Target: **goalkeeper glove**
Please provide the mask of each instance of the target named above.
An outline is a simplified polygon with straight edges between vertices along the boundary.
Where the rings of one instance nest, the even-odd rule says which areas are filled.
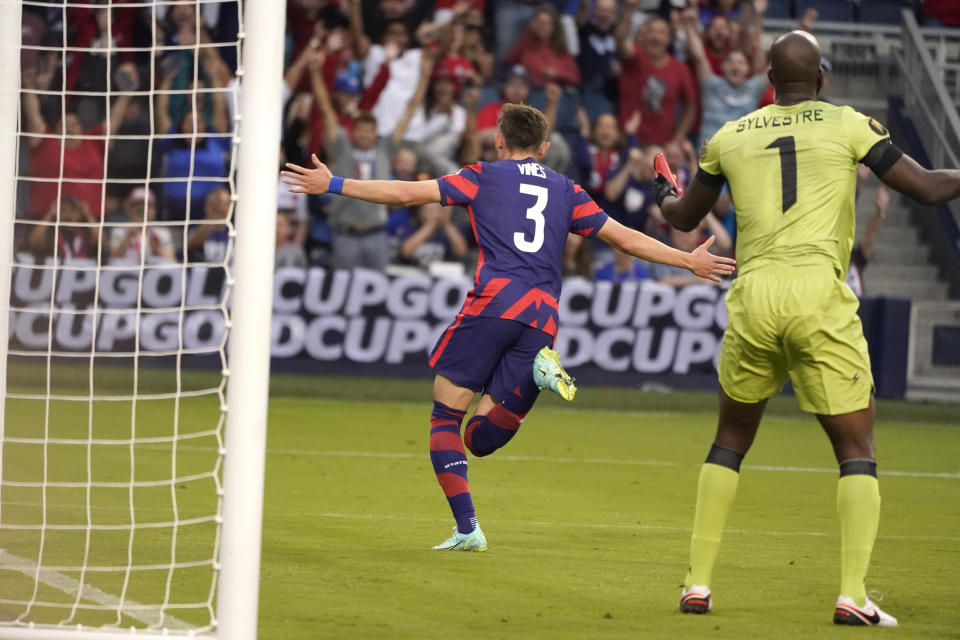
[[[662,153],[656,155],[654,162],[654,170],[653,189],[658,206],[662,206],[666,196],[681,197],[684,191],[678,185],[676,175],[672,173]]]

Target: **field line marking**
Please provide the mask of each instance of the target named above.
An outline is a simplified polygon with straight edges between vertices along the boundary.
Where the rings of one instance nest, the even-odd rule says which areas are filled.
[[[653,466],[668,467],[697,466],[668,461],[596,458],[583,458],[539,456],[499,455],[486,458],[494,461],[570,463],[635,466]],[[267,453],[273,455],[299,455],[319,457],[364,457],[386,459],[413,459],[426,458],[425,454],[404,452],[350,451],[335,451],[302,449],[268,448]],[[782,472],[818,473],[839,474],[838,468],[832,468],[765,465],[743,465],[742,469],[759,471]],[[960,479],[960,472],[919,472],[881,469],[879,471],[880,476],[888,476],[922,478]],[[182,446],[177,449],[184,451],[215,451],[214,447],[192,447]]]
[[[594,458],[584,458],[541,456],[499,455],[486,459],[495,461],[526,462],[540,462],[574,464],[588,464],[634,466],[671,467],[696,466],[700,465],[687,465],[670,461]],[[386,459],[426,459],[426,454],[403,452],[353,451],[335,451],[302,449],[268,448],[267,453],[271,455],[298,455],[318,457],[362,457]],[[743,465],[742,469],[760,471],[839,474],[838,468],[762,465]],[[920,472],[882,469],[878,472],[881,477],[886,476],[919,478],[960,479],[960,472]],[[216,451],[215,447],[202,447],[178,446],[179,451],[210,452]]]
[[[656,525],[624,523],[620,524],[577,522],[560,522],[517,520],[490,519],[483,522],[516,526],[532,526],[552,528],[624,529],[660,530],[687,534],[692,532],[692,527],[682,527],[667,525]],[[305,515],[335,519],[370,520],[386,519],[404,521],[447,522],[447,520],[434,518],[385,514],[352,514],[328,512],[324,513],[309,513]],[[838,532],[785,531],[725,529],[724,534],[787,536],[840,537]],[[960,537],[913,535],[879,534],[877,539],[918,540],[960,542]]]
[[[121,603],[120,598],[88,584],[84,584],[62,573],[41,567],[38,572],[36,563],[29,559],[17,556],[0,549],[0,569],[4,569],[17,571],[29,578],[33,578],[74,598],[80,591],[82,599],[117,608]],[[152,611],[135,601],[126,598],[123,603],[122,613],[142,623],[153,626],[161,623],[159,607]],[[182,631],[193,629],[193,625],[164,612],[165,628]]]
[[[628,409],[597,407],[584,408],[573,406],[540,407],[536,412],[553,411],[563,413],[592,412],[612,413],[626,416],[649,417],[670,417],[685,416],[715,418],[717,411],[715,406],[702,409],[678,409],[674,410],[656,409]],[[355,406],[358,400],[294,395],[279,395],[270,397],[270,402],[331,404]],[[904,418],[895,419],[885,417],[881,411],[875,418],[875,423],[889,425],[909,425],[939,427],[951,427],[956,425],[952,422],[921,421]],[[420,400],[391,400],[363,399],[358,401],[368,405],[370,404],[394,407],[414,408],[420,410],[429,405],[430,400],[429,395]],[[813,414],[781,414],[774,411],[764,415],[764,420],[774,420],[809,423],[813,418]]]
[[[626,523],[620,524],[577,522],[560,522],[493,519],[484,522],[514,526],[567,527],[575,527],[593,529],[632,529],[659,530],[686,533],[692,532],[692,528],[666,525],[647,525],[639,523],[633,524]],[[372,520],[381,519],[404,521],[446,523],[447,519],[374,513],[361,514],[297,512],[297,516],[305,516],[338,519]],[[746,535],[755,534],[793,536],[815,536],[838,537],[840,533],[818,532],[787,532],[767,530],[754,530],[726,529],[725,533]],[[960,543],[960,537],[924,535],[911,535],[879,534],[877,538],[888,539],[944,541]],[[42,506],[38,503],[26,502],[10,502],[9,505],[26,506]],[[47,505],[51,507],[66,508],[74,505],[63,504]],[[126,601],[136,607],[136,602]],[[6,568],[0,562],[0,569]]]
[[[586,464],[671,467],[694,466],[667,461],[596,458],[582,458],[539,456],[502,455],[487,458],[487,460],[522,462],[581,463]],[[302,455],[322,457],[359,457],[411,459],[426,458],[426,454],[397,452],[353,451],[337,451],[282,449],[270,448],[267,453],[275,455]],[[749,470],[780,472],[821,473],[840,474],[837,468],[760,465],[744,465],[742,469]],[[960,479],[960,473],[940,472],[919,472],[888,470],[882,468],[878,471],[880,476],[888,476],[930,478]]]

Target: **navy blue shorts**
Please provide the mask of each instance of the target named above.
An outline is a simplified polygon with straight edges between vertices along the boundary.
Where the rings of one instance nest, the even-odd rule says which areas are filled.
[[[462,387],[492,395],[497,401],[502,401],[508,394],[523,390],[523,395],[534,395],[528,400],[531,407],[536,398],[536,387],[532,383],[532,367],[535,356],[542,347],[553,345],[554,337],[541,330],[517,321],[490,317],[460,316],[443,333],[434,349],[429,362],[437,374],[442,375]]]

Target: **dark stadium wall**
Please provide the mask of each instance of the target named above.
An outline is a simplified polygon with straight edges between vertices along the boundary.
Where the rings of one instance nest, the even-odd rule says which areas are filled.
[[[950,208],[946,203],[932,208],[921,205],[908,198],[904,200],[911,209],[913,223],[920,228],[923,240],[931,246],[932,257],[950,284],[949,296],[953,299],[960,299],[960,231]],[[929,157],[913,122],[906,114],[903,98],[897,96],[889,97],[890,129],[892,139],[925,168],[932,168]]]

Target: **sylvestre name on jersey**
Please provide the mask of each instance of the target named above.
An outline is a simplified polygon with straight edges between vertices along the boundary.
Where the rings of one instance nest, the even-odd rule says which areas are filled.
[[[796,124],[819,121],[823,120],[822,113],[822,109],[810,109],[794,114],[744,118],[738,122],[736,132],[740,132],[753,129],[788,126]]]

